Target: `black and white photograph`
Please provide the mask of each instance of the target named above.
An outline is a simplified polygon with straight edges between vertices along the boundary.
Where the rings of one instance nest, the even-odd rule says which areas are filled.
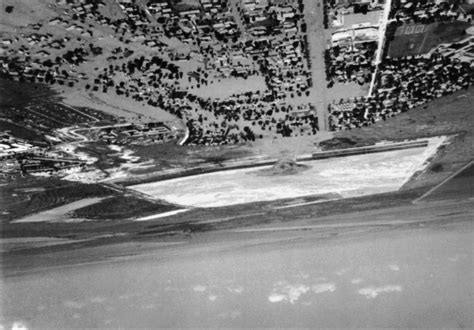
[[[474,328],[474,0],[0,0],[0,330],[65,329],[297,329]]]

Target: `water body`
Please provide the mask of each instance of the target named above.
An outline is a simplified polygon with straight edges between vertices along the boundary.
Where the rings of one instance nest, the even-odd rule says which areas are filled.
[[[251,234],[241,234],[218,240],[208,238],[198,242],[191,242],[168,249],[159,249],[154,253],[95,264],[87,264],[4,278],[2,285],[2,314],[0,323],[7,328],[16,322],[29,328],[178,327],[449,327],[473,327],[473,225],[471,221],[456,224],[374,232],[369,231],[343,238],[322,240],[310,232]]]

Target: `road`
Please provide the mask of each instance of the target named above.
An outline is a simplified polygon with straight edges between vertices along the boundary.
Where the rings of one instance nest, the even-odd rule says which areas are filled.
[[[313,86],[310,94],[316,98],[315,103],[316,103],[318,119],[320,130],[326,131],[329,127],[327,113],[327,104],[326,87],[325,72],[324,53],[327,44],[325,31],[323,23],[323,18],[324,16],[322,2],[311,0],[304,0],[304,13],[307,26],[308,40],[311,65],[311,70],[313,81]]]
[[[240,5],[240,1],[235,0],[231,0],[229,3],[231,11],[232,12],[236,23],[242,34],[245,34],[246,32],[245,26],[242,20],[242,18],[238,10]]]
[[[368,95],[371,96],[374,90],[376,78],[378,73],[378,67],[382,60],[383,53],[385,41],[385,35],[391,9],[391,5],[392,1],[388,0],[385,5],[383,14],[380,20],[379,27],[379,34],[378,45],[375,57],[375,65],[376,69],[372,76],[372,80],[370,86]]]

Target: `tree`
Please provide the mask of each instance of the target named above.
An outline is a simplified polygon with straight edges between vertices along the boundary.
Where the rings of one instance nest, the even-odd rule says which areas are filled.
[[[44,61],[43,64],[44,66],[48,67],[52,67],[54,63],[50,60],[52,59],[48,59]]]

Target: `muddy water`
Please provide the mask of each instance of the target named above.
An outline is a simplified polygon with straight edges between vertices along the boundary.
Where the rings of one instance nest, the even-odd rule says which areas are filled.
[[[427,228],[368,233],[356,238],[320,241],[305,235],[304,239],[285,240],[277,243],[257,244],[262,238],[247,240],[244,235],[235,243],[210,241],[190,244],[175,250],[171,249],[143,257],[136,257],[120,261],[50,270],[35,274],[4,278],[2,288],[3,305],[1,323],[8,328],[15,322],[30,328],[153,327],[251,327],[473,327],[473,224],[467,223],[449,227]],[[267,240],[274,234],[264,234]]]

